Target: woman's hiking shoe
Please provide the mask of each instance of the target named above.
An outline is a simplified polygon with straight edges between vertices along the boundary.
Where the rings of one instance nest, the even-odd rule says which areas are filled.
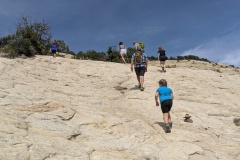
[[[141,88],[141,84],[140,85],[139,83],[138,88]]]
[[[140,90],[143,91],[144,91],[144,87],[141,87]]]
[[[170,125],[168,123],[166,126],[166,133],[170,133],[171,131]]]

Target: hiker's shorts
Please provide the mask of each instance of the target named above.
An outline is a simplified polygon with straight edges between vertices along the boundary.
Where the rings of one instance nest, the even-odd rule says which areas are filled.
[[[166,61],[166,56],[159,56],[159,60],[162,61]]]
[[[172,106],[172,99],[167,99],[169,100],[165,100],[161,102],[161,107],[162,113],[167,113],[171,110]]]
[[[127,53],[127,49],[121,49],[120,52],[121,56],[123,54],[125,54]]]
[[[135,72],[137,76],[144,76],[146,69],[145,67],[135,67],[134,70],[135,68]]]
[[[56,52],[56,50],[52,50],[52,53],[55,54]]]

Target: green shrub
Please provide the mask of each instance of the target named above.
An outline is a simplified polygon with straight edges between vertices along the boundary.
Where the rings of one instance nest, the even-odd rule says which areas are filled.
[[[49,49],[50,45],[51,34],[49,30],[50,30],[48,23],[44,22],[44,20],[41,22],[32,22],[31,19],[30,19],[26,17],[22,17],[17,24],[16,30],[15,34],[9,35],[5,37],[1,38],[1,45],[9,47],[6,51],[10,56],[15,55],[12,57],[18,56],[24,54],[27,56],[33,56],[36,54],[46,54]]]

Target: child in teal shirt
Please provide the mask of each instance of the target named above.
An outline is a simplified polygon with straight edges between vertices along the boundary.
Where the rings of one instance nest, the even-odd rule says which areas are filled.
[[[159,98],[161,105],[161,109],[163,114],[163,118],[166,125],[166,132],[169,133],[171,132],[172,124],[171,120],[170,111],[172,107],[172,103],[173,97],[174,99],[173,93],[171,89],[167,87],[167,81],[163,79],[162,78],[159,82],[159,87],[156,92],[155,95],[155,100],[157,108],[159,105],[158,98]]]

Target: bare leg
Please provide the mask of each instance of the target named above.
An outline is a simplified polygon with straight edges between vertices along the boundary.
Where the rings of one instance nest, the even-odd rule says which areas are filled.
[[[169,113],[163,113],[163,115],[164,123],[167,124],[169,123]]]
[[[140,81],[140,76],[137,76],[138,83],[141,84]]]
[[[170,111],[168,114],[168,123],[172,123],[171,118]]]
[[[126,63],[124,56],[126,54],[121,54],[122,61],[125,63]]]
[[[170,114],[168,113],[163,113],[164,120],[166,127],[166,133],[170,133],[171,131],[171,125],[169,121]]]
[[[164,68],[163,61],[160,61],[160,66],[162,69],[163,72],[164,70],[164,69],[163,66]]]
[[[162,67],[162,62],[160,60],[160,67]]]
[[[141,87],[143,87],[144,81],[144,76],[140,76],[140,81]]]
[[[160,61],[160,65],[162,69],[162,71],[165,71],[165,61]]]

